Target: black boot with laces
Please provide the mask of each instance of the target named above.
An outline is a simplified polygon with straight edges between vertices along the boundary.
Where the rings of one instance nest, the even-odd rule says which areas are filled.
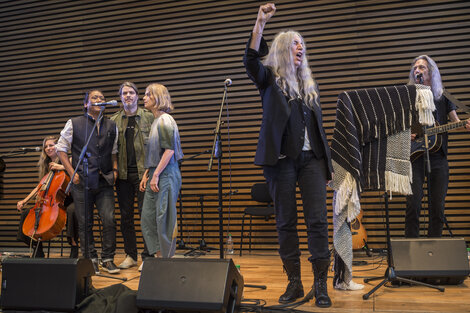
[[[323,308],[331,307],[332,303],[328,295],[327,288],[327,278],[330,261],[329,259],[317,259],[312,262],[312,267],[314,275],[314,286],[313,286],[315,293],[315,302],[316,306]]]
[[[295,300],[304,296],[304,292],[301,280],[300,267],[300,260],[283,260],[283,265],[284,269],[287,274],[289,282],[287,286],[286,290],[284,294],[280,296],[279,301],[281,303],[287,303],[294,302]]]

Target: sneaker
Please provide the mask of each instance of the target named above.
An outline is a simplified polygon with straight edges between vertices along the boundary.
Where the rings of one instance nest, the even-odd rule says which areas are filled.
[[[144,262],[142,262],[138,269],[139,272],[141,272],[143,267]]]
[[[104,261],[102,264],[103,269],[107,271],[108,273],[112,274],[119,273],[120,271],[120,269],[116,266],[112,260],[108,261]]]
[[[95,274],[100,274],[99,265],[98,259],[93,259],[91,260],[92,262]]]
[[[343,282],[337,284],[333,287],[336,289],[348,291],[353,291],[360,290],[364,288],[364,285],[356,283],[355,282],[351,280],[349,283]]]
[[[126,257],[122,263],[117,266],[121,269],[127,269],[134,266],[137,266],[137,261],[134,260],[131,256],[127,255],[126,256]]]

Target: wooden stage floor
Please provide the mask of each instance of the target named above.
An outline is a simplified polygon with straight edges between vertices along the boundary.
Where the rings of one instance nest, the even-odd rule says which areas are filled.
[[[380,280],[365,284],[365,289],[360,291],[340,291],[332,288],[332,280],[333,272],[329,272],[328,291],[333,303],[331,308],[323,309],[315,307],[313,300],[296,309],[308,312],[470,312],[470,278],[460,285],[447,285],[444,292],[420,286],[391,286],[387,284],[379,289],[367,300],[363,300],[362,295],[372,289]],[[243,299],[259,299],[269,305],[276,305],[279,295],[283,293],[287,283],[286,277],[282,270],[281,262],[276,252],[254,252],[250,254],[246,253],[241,257],[237,255],[230,256],[236,265],[240,265],[240,270],[246,284],[267,286],[266,290],[244,287],[243,294]],[[355,257],[354,261],[364,261],[368,264],[353,267],[354,282],[363,283],[363,278],[369,277],[382,276],[386,268],[386,257],[377,255],[370,257],[360,255]],[[123,270],[116,276],[128,278],[123,284],[134,290],[138,289],[140,274],[136,266],[127,270]],[[310,264],[304,254],[302,261],[302,273],[304,289],[306,293],[310,290],[313,280]],[[119,283],[119,280],[94,276],[93,281],[94,288],[102,288]],[[213,251],[200,258],[219,258],[219,251]],[[124,254],[117,254],[114,263],[119,264],[124,258]],[[184,258],[184,251],[178,251],[176,257]],[[159,283],[156,279],[155,283],[157,287]],[[165,282],[161,282],[163,289]]]
[[[329,272],[328,291],[333,303],[332,308],[322,309],[316,307],[313,300],[297,308],[297,309],[309,312],[440,312],[470,312],[470,278],[460,285],[451,285],[445,286],[445,293],[437,290],[419,286],[382,286],[367,300],[363,300],[362,295],[370,290],[380,282],[380,280],[365,284],[365,289],[360,291],[343,291],[332,289],[332,283],[333,272]],[[260,285],[266,285],[267,289],[263,290],[255,288],[243,288],[243,299],[260,299],[266,301],[267,305],[273,305],[278,304],[277,299],[284,291],[287,284],[287,278],[283,272],[281,262],[276,252],[253,253],[244,253],[241,258],[238,254],[230,256],[236,265],[240,265],[240,271],[243,276],[245,284]],[[354,257],[354,261],[366,261],[367,265],[353,267],[354,282],[363,283],[363,278],[381,276],[385,273],[386,265],[386,257],[377,255],[370,257],[359,255]],[[302,274],[305,293],[309,291],[313,282],[313,275],[306,254],[302,258]],[[120,276],[132,279],[124,284],[132,289],[138,290],[139,276],[138,268],[134,267],[120,272]],[[114,279],[95,277],[93,281],[96,288],[100,288],[117,283]],[[213,251],[207,254],[202,258],[219,258],[219,251]],[[125,255],[116,256],[116,265],[123,259]],[[177,257],[183,257],[184,251],[177,251]]]

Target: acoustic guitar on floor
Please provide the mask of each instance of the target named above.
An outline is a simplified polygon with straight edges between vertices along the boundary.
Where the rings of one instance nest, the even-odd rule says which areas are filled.
[[[367,234],[365,229],[362,223],[363,211],[361,210],[359,214],[350,224],[352,236],[352,246],[353,250],[355,250],[362,249],[365,245],[367,241]]]
[[[463,127],[467,122],[467,120],[455,122],[424,129],[428,137],[428,145],[429,153],[433,153],[437,151],[441,148],[442,144],[442,138],[441,134],[457,128]],[[410,158],[411,162],[415,161],[415,160],[425,153],[425,147],[424,136],[417,138],[411,142],[411,147]]]

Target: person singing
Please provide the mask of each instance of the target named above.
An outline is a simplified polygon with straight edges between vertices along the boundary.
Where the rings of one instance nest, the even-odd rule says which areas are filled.
[[[118,175],[117,162],[117,146],[118,134],[116,124],[103,116],[98,121],[102,107],[94,104],[105,102],[105,98],[100,90],[92,89],[85,93],[84,102],[84,108],[85,114],[68,120],[64,128],[61,132],[61,136],[56,147],[61,162],[69,174],[73,183],[71,190],[74,199],[79,227],[79,231],[82,255],[91,260],[94,267],[95,273],[99,273],[98,255],[94,245],[93,230],[93,209],[95,204],[103,225],[103,231],[102,252],[101,256],[103,269],[112,274],[120,271],[114,263],[114,258],[116,246],[116,225],[114,213],[114,193],[113,186]],[[97,119],[98,124],[90,140],[86,154],[88,166],[87,176],[89,181],[86,187],[84,180],[84,164],[81,163],[75,176],[73,174],[80,158],[80,154],[92,130]],[[72,162],[70,162],[67,153],[70,149],[72,154]],[[89,200],[85,204],[85,196]]]
[[[445,218],[444,211],[449,179],[449,170],[447,158],[448,137],[447,133],[442,133],[442,144],[440,148],[430,155],[431,172],[430,177],[430,199],[429,220],[427,237],[441,237]],[[448,119],[452,122],[459,122],[460,120],[457,115],[455,105],[443,95],[444,89],[442,82],[440,73],[436,63],[432,58],[426,55],[422,55],[417,57],[413,60],[409,74],[409,84],[422,84],[430,87],[433,94],[435,107],[434,118],[440,125],[447,124]],[[422,204],[421,203],[423,196],[423,186],[425,178],[425,157],[424,154],[412,162],[412,195],[407,196],[405,224],[405,237],[412,238],[419,237],[419,221]],[[470,131],[470,118],[464,126]],[[411,138],[412,141],[416,139],[416,133],[412,133]]]
[[[158,257],[170,258],[175,254],[177,230],[177,216],[176,205],[179,191],[181,187],[181,175],[178,165],[178,161],[183,158],[178,127],[173,117],[169,114],[173,108],[169,92],[166,87],[160,84],[152,83],[146,89],[144,99],[145,108],[151,111],[155,118],[152,124],[146,149],[146,156],[145,165],[147,169],[140,184],[140,190],[145,192],[142,209],[141,220],[142,233],[150,255]]]
[[[58,136],[48,136],[44,138],[42,151],[38,163],[38,174],[40,180],[52,170],[56,170],[59,171],[64,170],[64,166],[59,163],[59,159],[56,150],[56,145],[58,140]],[[70,258],[74,258],[78,257],[78,228],[77,221],[75,217],[73,201],[71,197],[67,196],[64,202],[64,207],[66,207],[67,215],[66,230],[67,228],[67,239],[71,247]],[[17,237],[17,240],[25,242],[29,245],[31,243],[31,239],[25,235],[24,235],[22,230],[24,221],[29,213],[29,210],[23,210],[28,201],[36,195],[41,187],[40,184],[34,188],[26,198],[17,202],[17,208],[21,213],[20,225]],[[44,257],[42,242],[40,242],[36,253],[36,257]]]
[[[327,292],[327,277],[330,260],[328,241],[328,228],[326,202],[326,184],[332,177],[332,168],[329,148],[322,125],[322,114],[318,86],[313,77],[307,61],[306,45],[301,35],[294,31],[281,32],[276,35],[269,50],[262,35],[266,22],[275,14],[275,4],[270,3],[260,6],[256,22],[246,48],[244,58],[244,64],[248,75],[258,88],[262,99],[263,114],[254,164],[262,166],[275,207],[277,229],[279,244],[279,253],[289,281],[286,291],[279,298],[279,303],[288,303],[304,296],[304,292],[301,279],[299,239],[297,229],[296,183],[300,187],[308,239],[308,247],[314,275],[315,304],[320,307],[330,307],[331,301]]]

